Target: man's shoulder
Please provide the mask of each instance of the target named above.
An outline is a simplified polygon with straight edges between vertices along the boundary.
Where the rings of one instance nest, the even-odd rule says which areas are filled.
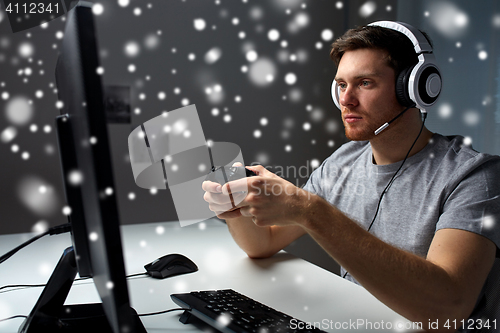
[[[494,169],[500,171],[500,156],[483,153],[477,151],[473,148],[469,139],[459,135],[445,136],[436,133],[433,137],[434,152],[437,156],[436,157],[440,156],[440,168],[446,169],[450,172],[462,171],[462,173],[467,173],[481,166],[485,166],[490,169]]]

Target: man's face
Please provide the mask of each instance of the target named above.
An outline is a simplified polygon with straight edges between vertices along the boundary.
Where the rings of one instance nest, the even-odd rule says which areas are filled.
[[[360,49],[352,51],[345,52],[340,61],[335,79],[340,87],[340,103],[345,132],[347,138],[354,141],[369,140],[375,137],[374,131],[397,115],[403,108],[397,101],[395,91],[395,71],[387,63],[385,51],[374,49]]]

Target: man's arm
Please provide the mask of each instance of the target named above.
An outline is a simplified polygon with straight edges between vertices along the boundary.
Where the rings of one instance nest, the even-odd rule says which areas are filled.
[[[259,227],[254,224],[251,218],[247,217],[240,217],[232,219],[226,219],[229,230],[236,243],[245,251],[250,258],[266,258],[275,254],[301,236],[305,234],[304,229],[298,226],[273,226]]]
[[[369,291],[388,306],[412,321],[425,325],[438,319],[442,330],[446,321],[467,319],[471,313],[494,261],[496,249],[496,245],[485,237],[466,231],[454,229],[443,229],[436,232],[426,259],[389,245],[368,232],[336,208],[320,197],[297,188],[261,167],[252,167],[260,176],[229,183],[232,190],[236,192],[247,188],[248,193],[239,205],[239,214],[252,218],[254,224],[260,227],[275,225],[293,225],[302,227],[334,259],[341,265]],[[280,195],[265,195],[277,188],[281,188]],[[229,184],[222,186],[222,194],[228,194]]]
[[[206,192],[204,197],[219,218],[224,219],[232,236],[241,249],[246,252],[250,258],[266,258],[273,255],[306,233],[301,226],[270,226],[260,227],[254,224],[251,217],[242,216],[239,208],[235,209],[231,208],[231,202],[229,197],[221,194],[221,189],[219,184],[213,182],[205,181],[202,186]],[[236,200],[239,197],[235,196]]]
[[[313,205],[317,213],[302,224],[308,233],[363,286],[386,305],[407,318],[415,322],[422,322],[425,329],[430,321],[439,320],[440,328],[448,319],[460,321],[470,316],[482,287],[494,262],[496,247],[494,243],[485,237],[466,231],[454,229],[442,229],[435,234],[426,259],[394,247],[382,241],[360,227],[341,212],[317,196]]]
[[[258,172],[259,177],[237,180],[223,186],[221,194],[226,195],[230,192],[248,191],[234,212],[229,212],[231,206],[215,205],[222,213],[242,215],[249,218],[245,221],[250,225],[251,220],[257,227],[268,228],[275,226],[289,227],[293,226],[301,228],[311,235],[320,246],[370,292],[389,307],[414,322],[420,322],[425,325],[438,319],[441,330],[448,319],[460,321],[469,317],[494,261],[496,249],[495,243],[484,237],[467,231],[452,229],[443,229],[436,232],[426,259],[387,244],[362,228],[339,210],[320,197],[309,193],[268,172],[263,167],[251,167]],[[280,195],[265,195],[277,188],[281,188]],[[243,228],[237,238],[246,238]]]

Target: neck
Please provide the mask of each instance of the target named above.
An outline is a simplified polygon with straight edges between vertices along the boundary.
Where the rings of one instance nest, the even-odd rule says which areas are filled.
[[[377,136],[370,140],[373,155],[374,163],[378,165],[385,165],[395,163],[403,160],[417,137],[422,126],[422,122],[418,119],[416,120],[410,118],[420,117],[420,113],[414,113],[414,112],[406,117],[405,121],[398,122],[397,126],[390,127]],[[408,156],[409,157],[419,152],[427,145],[433,134],[425,126]]]

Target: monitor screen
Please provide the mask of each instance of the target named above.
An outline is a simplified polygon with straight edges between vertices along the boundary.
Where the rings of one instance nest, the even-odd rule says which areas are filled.
[[[60,154],[67,203],[71,211],[69,218],[71,224],[73,247],[66,250],[35,307],[21,331],[30,332],[29,326],[41,326],[39,318],[54,317],[56,322],[72,325],[77,329],[118,332],[146,332],[134,310],[130,306],[121,242],[118,212],[105,112],[96,34],[91,4],[81,3],[68,13],[61,51],[56,68],[56,80],[59,99],[62,104],[61,115],[56,119]],[[62,307],[76,272],[75,263],[81,277],[92,277],[102,303]],[[99,316],[104,322],[98,322]],[[73,274],[67,273],[73,269]]]

